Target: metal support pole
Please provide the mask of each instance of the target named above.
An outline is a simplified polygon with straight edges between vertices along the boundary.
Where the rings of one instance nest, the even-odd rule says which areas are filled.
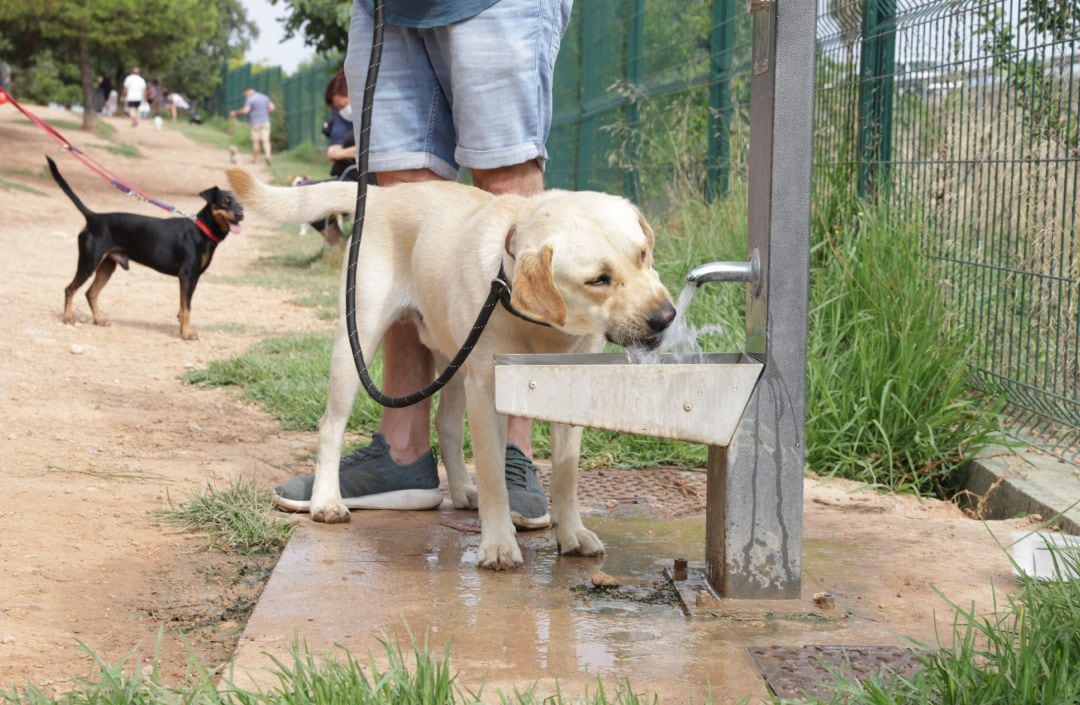
[[[710,447],[708,459],[708,517],[706,525],[706,554],[709,583],[725,598],[794,599],[800,596],[802,555],[802,505],[804,446],[811,160],[815,50],[815,0],[752,1],[754,62],[751,88],[748,251],[758,250],[761,260],[761,285],[756,293],[748,292],[747,321],[747,351],[766,364],[728,448]]]

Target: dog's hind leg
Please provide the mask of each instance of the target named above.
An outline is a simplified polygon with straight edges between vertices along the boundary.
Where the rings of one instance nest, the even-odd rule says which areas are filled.
[[[67,324],[74,324],[73,305],[73,299],[76,292],[90,277],[94,272],[99,259],[92,250],[92,235],[85,230],[79,234],[79,255],[76,272],[72,280],[65,289],[65,298],[63,318],[63,322]]]
[[[577,499],[577,486],[582,428],[552,422],[550,426],[552,454],[552,482],[551,487],[552,517],[556,538],[560,553],[573,555],[592,556],[603,554],[605,549],[600,539],[582,523]]]
[[[98,297],[101,291],[105,287],[115,270],[118,263],[110,257],[105,257],[102,261],[98,268],[93,282],[85,294],[92,313],[93,323],[100,326],[107,326],[108,322],[101,313],[98,304]]]
[[[463,374],[460,370],[441,391],[435,421],[440,447],[440,454],[447,473],[449,488],[454,507],[458,509],[477,509],[477,491],[466,469],[463,449],[464,439],[465,392]],[[447,360],[440,355],[436,355],[436,367],[441,370],[446,368]]]

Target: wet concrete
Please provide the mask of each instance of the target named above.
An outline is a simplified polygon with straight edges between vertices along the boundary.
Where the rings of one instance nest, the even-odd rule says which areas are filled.
[[[876,548],[859,542],[807,539],[805,546],[804,600],[786,602],[776,614],[714,612],[713,616],[688,616],[659,576],[677,555],[699,564],[704,558],[704,520],[586,517],[586,522],[606,541],[607,559],[559,558],[549,531],[519,534],[526,567],[499,574],[476,568],[478,539],[476,513],[457,512],[446,504],[434,512],[354,512],[349,525],[325,526],[301,521],[248,624],[234,660],[234,676],[240,685],[273,685],[268,654],[283,657],[297,637],[318,654],[342,645],[361,658],[382,652],[379,640],[388,636],[408,645],[408,630],[437,650],[450,643],[452,664],[460,683],[474,689],[484,682],[493,702],[496,688],[508,693],[537,681],[542,692],[554,692],[556,679],[563,693],[580,693],[599,676],[608,684],[628,677],[637,692],[656,692],[665,703],[704,702],[711,692],[713,703],[733,703],[749,695],[754,702],[769,694],[747,651],[747,646],[822,644],[907,644],[904,635],[855,600],[854,594],[869,591],[877,576],[852,568],[865,565]],[[627,584],[613,594],[593,589],[589,577],[599,568]],[[835,610],[815,609],[809,594],[827,584],[838,597]]]

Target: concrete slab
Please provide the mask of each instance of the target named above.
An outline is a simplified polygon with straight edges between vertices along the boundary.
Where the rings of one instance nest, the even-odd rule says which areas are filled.
[[[1002,519],[1037,514],[1044,520],[1051,520],[1065,533],[1080,535],[1080,467],[1030,448],[1013,451],[1005,447],[990,450],[972,463],[965,489],[978,496],[979,509],[983,518]]]
[[[431,513],[354,512],[349,525],[324,526],[301,520],[245,629],[234,659],[234,677],[240,686],[274,686],[269,655],[284,657],[295,640],[302,639],[315,654],[331,653],[339,644],[361,659],[381,652],[380,638],[390,637],[408,646],[408,630],[437,650],[450,643],[451,663],[460,683],[474,690],[484,682],[488,701],[539,680],[539,691],[581,695],[600,675],[609,688],[616,680],[629,679],[636,692],[653,692],[665,702],[697,702],[734,703],[747,696],[756,702],[769,693],[746,648],[814,644],[909,645],[906,636],[933,641],[935,613],[949,610],[931,585],[937,585],[959,604],[992,604],[992,583],[1000,593],[1010,582],[1008,559],[984,525],[963,519],[954,506],[926,504],[913,498],[882,498],[849,485],[821,483],[807,490],[806,590],[826,590],[835,597],[836,609],[808,619],[805,606],[778,615],[708,618],[688,617],[676,601],[656,598],[661,571],[678,555],[694,563],[704,560],[704,518],[700,515],[671,519],[630,516],[591,516],[585,521],[606,540],[607,559],[559,558],[552,535],[547,531],[518,534],[527,567],[499,574],[476,568],[478,538],[476,513],[457,512],[447,505]],[[629,587],[615,596],[591,588],[590,575],[601,567]],[[1001,525],[1003,533],[1019,525],[1015,522]]]

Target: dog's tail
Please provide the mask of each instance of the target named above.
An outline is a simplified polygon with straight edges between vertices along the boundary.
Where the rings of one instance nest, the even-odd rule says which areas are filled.
[[[226,170],[226,176],[233,190],[244,205],[273,223],[306,223],[322,219],[338,213],[352,214],[355,210],[356,184],[350,182],[330,181],[299,187],[274,187],[261,182],[243,169],[231,168]]]
[[[87,219],[95,214],[87,208],[75,193],[60,173],[55,163],[50,157],[46,156],[49,168],[53,178],[63,191]]]

